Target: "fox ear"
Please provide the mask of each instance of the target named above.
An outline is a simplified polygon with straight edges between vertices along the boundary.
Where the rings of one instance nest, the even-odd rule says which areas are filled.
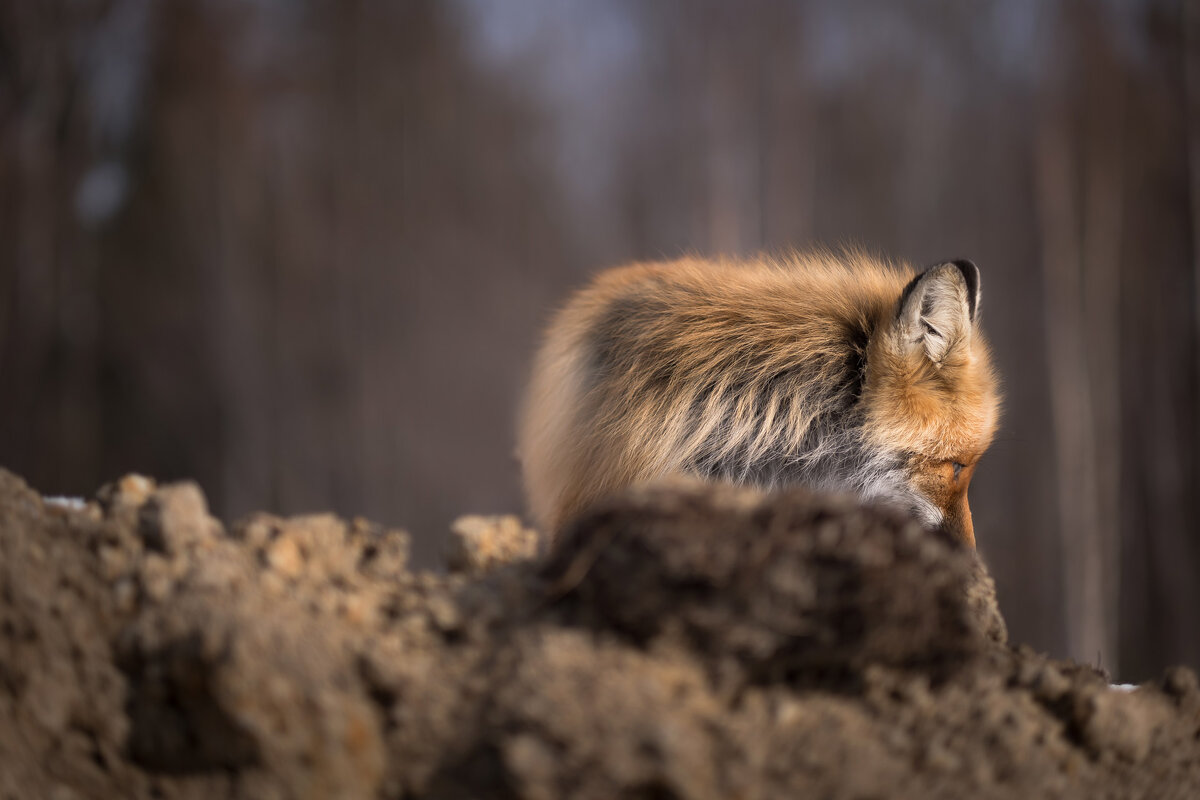
[[[980,296],[979,269],[970,260],[958,260],[932,266],[916,277],[905,287],[899,300],[894,327],[900,347],[912,350],[921,347],[927,359],[939,364],[955,348],[969,343],[972,325],[978,309]]]

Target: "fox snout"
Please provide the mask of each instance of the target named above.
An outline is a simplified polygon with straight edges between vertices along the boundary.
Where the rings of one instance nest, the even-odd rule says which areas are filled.
[[[971,513],[965,497],[963,498],[961,515],[954,518],[948,517],[941,527],[942,531],[956,540],[961,542],[970,547],[975,548],[975,540]]]
[[[928,500],[935,513],[930,521],[935,528],[959,542],[974,547],[975,541],[972,517],[968,500],[968,489],[975,470],[975,464],[964,464],[954,461],[920,465],[914,471],[912,482],[924,499]]]

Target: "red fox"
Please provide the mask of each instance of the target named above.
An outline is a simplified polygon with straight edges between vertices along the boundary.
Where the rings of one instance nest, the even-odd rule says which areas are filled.
[[[860,253],[813,252],[772,260],[732,261],[689,258],[661,264],[636,264],[604,272],[571,299],[553,320],[537,357],[519,425],[518,446],[529,509],[537,524],[551,535],[591,502],[627,486],[677,475],[771,489],[797,485],[856,494],[865,500],[889,502],[974,547],[967,491],[978,461],[994,436],[999,412],[998,387],[986,343],[979,329],[980,279],[978,268],[966,259],[939,264],[919,272]]]

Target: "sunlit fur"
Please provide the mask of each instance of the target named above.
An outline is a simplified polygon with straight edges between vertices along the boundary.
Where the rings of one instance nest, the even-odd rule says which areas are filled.
[[[995,429],[998,412],[997,390],[986,345],[977,327],[978,273],[971,264],[975,285],[951,263],[923,273],[860,253],[815,252],[746,262],[689,258],[662,264],[638,264],[607,271],[572,298],[552,322],[536,361],[521,420],[518,447],[530,511],[542,528],[552,533],[593,500],[633,484],[682,474],[769,488],[797,485],[844,491],[902,506],[930,525],[941,525],[973,544],[966,486]]]

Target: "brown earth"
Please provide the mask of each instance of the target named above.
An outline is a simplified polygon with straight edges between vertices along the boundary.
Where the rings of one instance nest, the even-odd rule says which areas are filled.
[[[209,516],[199,488],[128,477],[79,511],[48,504],[13,475],[0,471],[0,799],[12,798],[609,798],[1200,797],[1200,692],[1194,672],[1179,667],[1130,693],[1110,690],[1105,675],[1008,646],[990,581],[974,554],[880,511],[804,492],[770,497],[719,489],[669,488],[632,494],[592,512],[539,557],[534,536],[513,520],[474,518],[456,525],[455,572],[439,576],[407,569],[407,535],[358,520],[256,516],[227,529]]]

